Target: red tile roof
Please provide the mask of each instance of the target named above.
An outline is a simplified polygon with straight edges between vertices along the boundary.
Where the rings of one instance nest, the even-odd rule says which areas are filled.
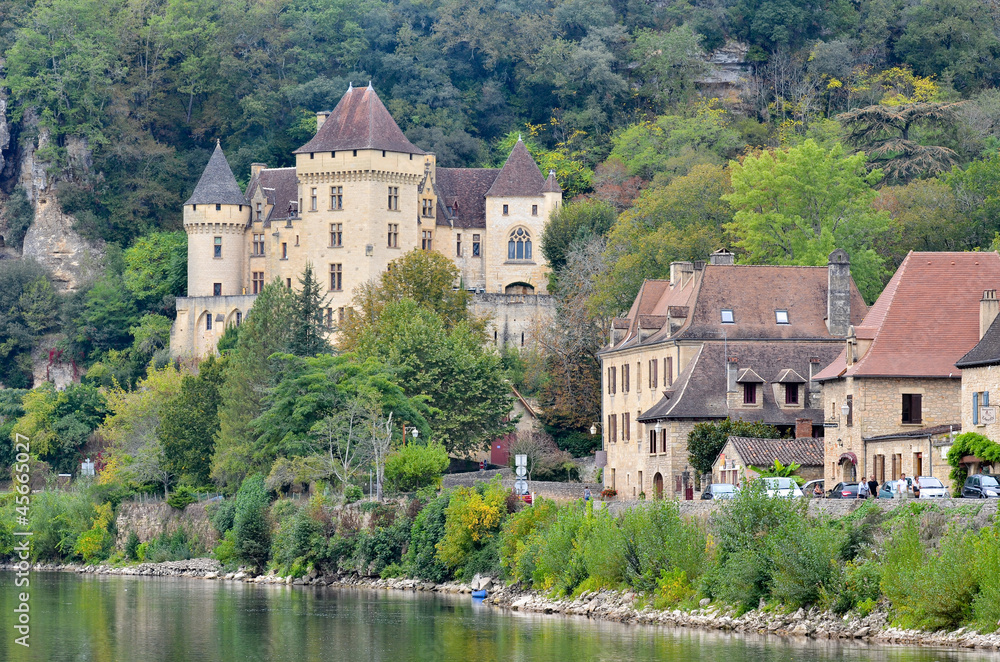
[[[312,139],[293,153],[299,153],[362,149],[384,150],[393,152],[423,155],[424,151],[412,145],[400,129],[370,84],[368,88],[350,88]]]
[[[486,195],[492,197],[541,197],[546,181],[534,160],[521,140],[519,139]]]
[[[979,302],[984,289],[996,289],[1000,281],[1000,256],[995,252],[910,252],[862,323],[856,326],[857,338],[872,340],[870,346],[864,355],[849,368],[846,364],[846,351],[816,376],[821,380],[835,379],[839,376],[870,377],[881,376],[904,377],[957,377],[962,373],[954,364],[979,342]]]
[[[774,439],[763,439],[734,436],[730,436],[726,442],[733,445],[740,458],[745,464],[760,468],[767,468],[773,466],[775,459],[785,465],[796,463],[802,466],[815,467],[824,465],[824,440],[820,438]]]

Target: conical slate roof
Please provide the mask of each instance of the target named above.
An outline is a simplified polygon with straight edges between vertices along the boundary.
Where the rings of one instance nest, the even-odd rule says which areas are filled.
[[[409,142],[369,83],[368,88],[350,88],[312,139],[293,153],[299,153],[362,149],[380,150],[421,155],[426,153]]]
[[[224,204],[243,205],[248,203],[242,192],[218,142],[217,145],[197,184],[191,197],[183,205],[206,204]]]
[[[554,170],[550,170],[548,177],[545,183],[544,192],[554,192],[561,193],[562,191],[557,179],[556,174]]]
[[[508,158],[493,184],[487,193],[487,197],[541,197],[546,185],[546,181],[537,165],[520,138],[519,138]]]

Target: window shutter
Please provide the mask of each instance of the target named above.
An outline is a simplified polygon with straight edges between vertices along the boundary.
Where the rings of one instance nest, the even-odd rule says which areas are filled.
[[[982,406],[984,407],[988,407],[989,405],[989,392],[984,390],[983,395],[983,399]]]
[[[911,406],[912,410],[912,418],[914,423],[922,423],[922,394],[914,394],[912,397],[912,402]]]
[[[973,424],[978,426],[979,422],[979,393],[973,393],[972,414]]]

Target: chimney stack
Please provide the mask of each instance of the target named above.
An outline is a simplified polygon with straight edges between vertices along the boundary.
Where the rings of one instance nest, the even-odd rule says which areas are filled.
[[[316,113],[317,121],[317,134],[331,113],[331,111],[320,111]]]
[[[734,254],[725,248],[721,248],[710,255],[710,265],[734,265]]]
[[[829,255],[828,270],[828,296],[827,327],[829,332],[832,336],[847,337],[851,321],[850,285],[851,281],[849,255],[842,249],[836,249]]]
[[[804,438],[809,438],[813,437],[813,421],[809,418],[795,418],[795,439]]]
[[[258,177],[261,171],[266,168],[266,164],[257,162],[250,164],[250,179],[252,180],[257,177]]]
[[[980,303],[980,340],[983,337],[997,316],[1000,311],[1000,300],[997,299],[997,290],[985,290]]]

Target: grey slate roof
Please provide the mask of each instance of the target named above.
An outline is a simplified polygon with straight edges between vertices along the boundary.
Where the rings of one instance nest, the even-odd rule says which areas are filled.
[[[824,466],[824,440],[820,438],[774,439],[765,439],[731,436],[726,442],[732,444],[745,464],[761,468],[773,466],[775,460],[787,465],[793,462],[803,466]]]
[[[366,88],[350,88],[312,139],[292,153],[318,152],[360,149],[370,149],[422,155],[427,153],[410,143],[370,85]]]
[[[500,169],[466,168],[444,168],[438,167],[436,171],[435,187],[438,194],[438,203],[436,213],[436,224],[440,226],[452,226],[462,228],[486,228],[485,203],[485,196],[500,172]]]
[[[956,367],[964,369],[973,367],[1000,364],[1000,315],[992,323],[978,343],[955,364]]]
[[[244,205],[249,203],[241,190],[218,141],[216,147],[207,164],[191,196],[183,205],[208,204],[221,204]]]
[[[562,190],[559,184],[554,170],[550,170],[547,178],[545,184],[543,191],[546,192],[560,192],[561,194]]]
[[[486,195],[492,197],[541,197],[546,184],[546,181],[536,163],[521,140],[519,139]]]
[[[265,227],[269,227],[270,223],[274,221],[285,220],[290,217],[289,210],[290,206],[297,207],[298,184],[295,167],[286,167],[284,168],[267,168],[260,171],[259,177],[253,180],[248,188],[248,196],[252,196],[258,186],[262,189],[268,204],[273,206],[265,220]]]

